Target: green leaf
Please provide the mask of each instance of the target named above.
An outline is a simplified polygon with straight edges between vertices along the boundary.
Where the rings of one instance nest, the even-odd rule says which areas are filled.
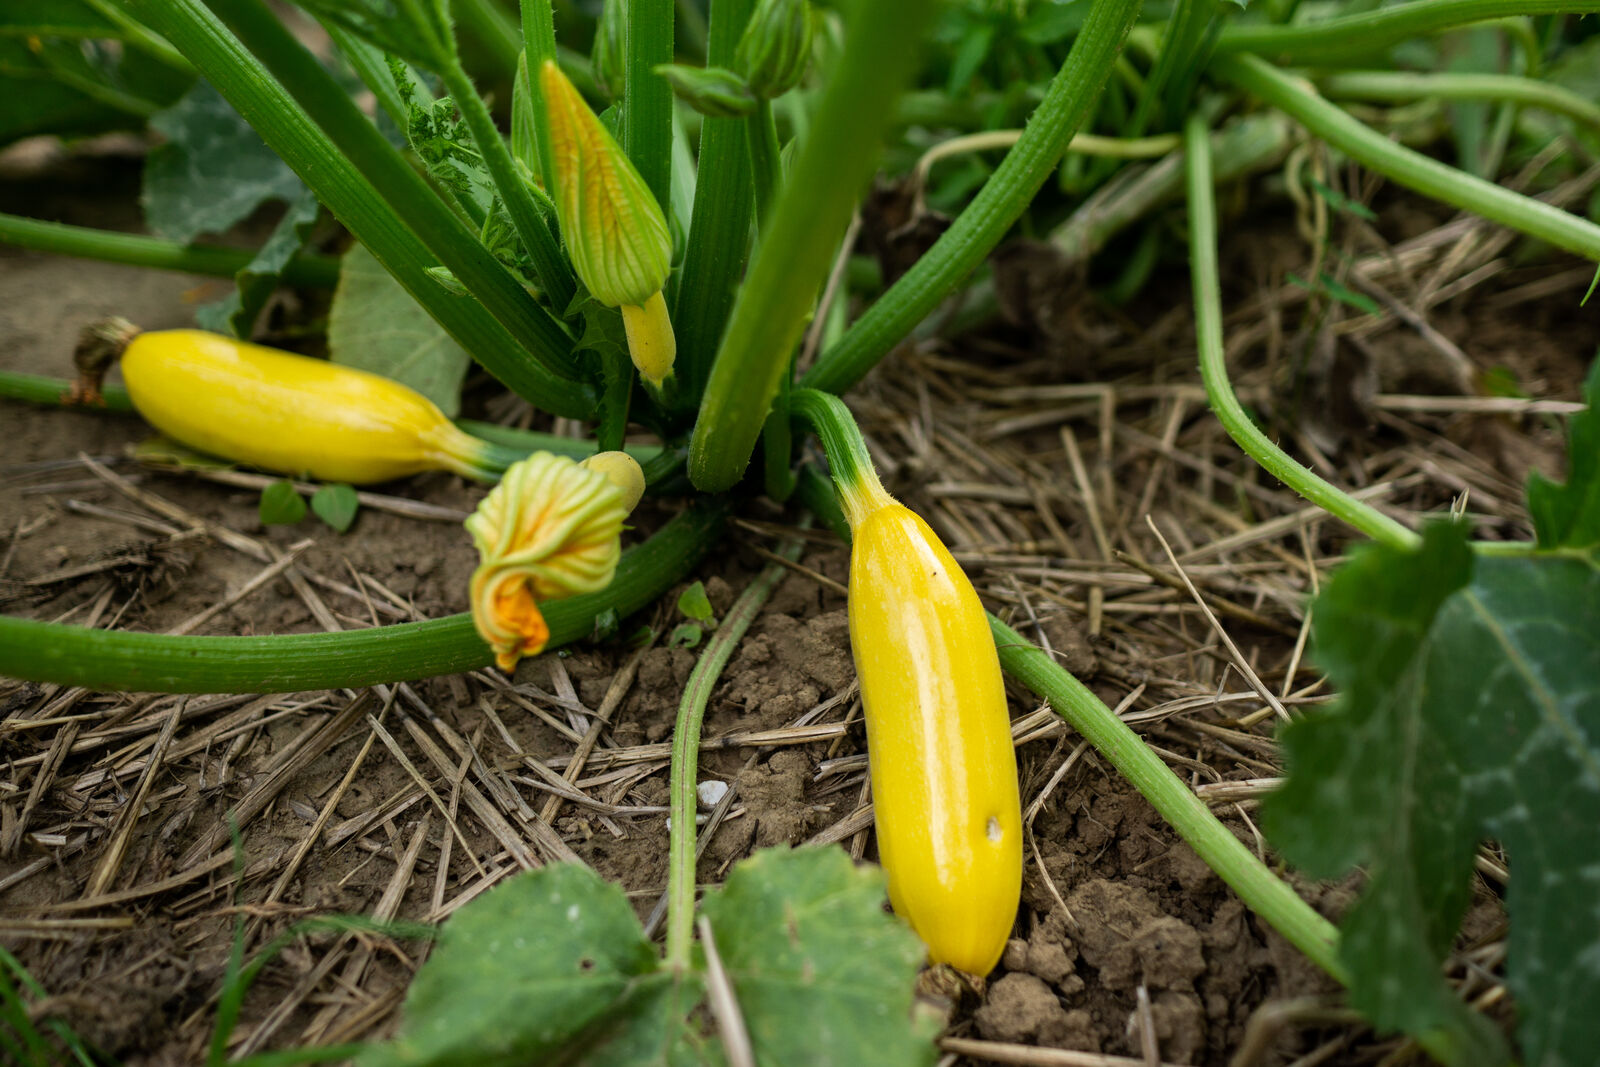
[[[333,362],[373,372],[408,386],[434,402],[447,416],[454,417],[459,409],[461,385],[471,358],[360,244],[354,244],[342,259],[340,278],[329,314],[329,356]]]
[[[11,16],[13,27],[0,29],[0,146],[30,135],[45,134],[72,137],[119,129],[142,129],[151,114],[170,104],[189,87],[192,77],[173,70],[142,51],[103,41],[41,38],[27,32],[27,24],[34,18],[33,6],[14,3],[10,7],[28,9]]]
[[[676,626],[669,635],[667,643],[669,648],[693,649],[700,644],[704,636],[704,631],[700,624],[693,622],[688,622]]]
[[[306,504],[291,480],[281,479],[268,484],[262,491],[258,509],[260,521],[265,525],[288,524],[298,523],[305,517],[307,509]]]
[[[764,850],[735,866],[722,888],[708,893],[702,904],[743,1014],[758,1063],[816,1065],[870,1063],[877,1067],[933,1063],[936,1053],[929,1034],[921,1033],[912,1020],[913,983],[924,956],[924,948],[909,928],[883,910],[884,888],[881,872],[875,867],[857,867],[837,848],[777,849]]]
[[[1527,490],[1527,502],[1541,548],[1575,548],[1593,553],[1600,549],[1600,412],[1600,358],[1596,358],[1590,368],[1584,387],[1584,399],[1587,409],[1571,416],[1568,433],[1568,477],[1564,483],[1557,483],[1535,472],[1530,475]]]
[[[325,19],[386,52],[436,71],[450,61],[451,24],[443,0],[423,0],[417,3],[396,5],[390,0],[295,0],[299,5],[320,18]]]
[[[278,287],[280,275],[292,258],[301,250],[317,219],[320,204],[308,189],[299,198],[291,203],[280,222],[249,264],[236,274],[236,289],[225,299],[196,309],[196,320],[202,328],[248,340],[261,311]]]
[[[1382,308],[1371,298],[1350,289],[1326,272],[1319,272],[1317,284],[1313,284],[1294,272],[1286,272],[1286,280],[1308,292],[1324,294],[1365,314],[1376,315],[1381,314]]]
[[[1346,214],[1371,222],[1377,221],[1378,216],[1366,205],[1350,198],[1313,177],[1309,179],[1309,183],[1314,191],[1337,213]]]
[[[313,512],[330,527],[341,533],[346,532],[352,524],[360,506],[357,492],[352,486],[339,483],[331,483],[320,486],[311,497],[310,505]]]
[[[696,581],[682,592],[677,601],[677,609],[688,618],[703,622],[711,620],[713,616],[713,608],[707,596],[702,582]]]
[[[117,38],[123,35],[118,27],[81,0],[28,0],[28,2],[0,5],[0,35],[31,36],[45,37],[50,36]]]
[[[700,997],[697,982],[659,972],[656,950],[645,938],[624,893],[584,866],[558,863],[511,879],[463,907],[442,929],[436,951],[415,978],[408,993],[402,1035],[392,1043],[373,1047],[357,1061],[363,1067],[406,1065],[513,1067],[537,1063],[660,1064],[704,1061],[684,1019]]]
[[[1509,1060],[1495,1027],[1460,1003],[1440,976],[1440,968],[1470,898],[1473,860],[1479,841],[1498,839],[1510,856],[1508,984],[1517,998],[1525,1063],[1545,1065],[1589,1063],[1600,1036],[1600,930],[1600,863],[1596,863],[1596,826],[1600,826],[1600,568],[1573,558],[1475,558],[1459,525],[1429,526],[1416,552],[1369,545],[1335,574],[1314,606],[1315,657],[1341,691],[1335,706],[1289,726],[1282,735],[1290,774],[1284,787],[1266,802],[1266,829],[1287,858],[1314,877],[1335,877],[1360,864],[1368,869],[1367,885],[1341,926],[1341,957],[1350,974],[1350,1002],[1381,1029],[1436,1034],[1459,1063],[1498,1064]]]
[[[171,107],[154,116],[149,122],[167,141],[150,152],[145,163],[142,196],[148,227],[158,236],[187,244],[203,233],[221,233],[253,213],[264,202],[275,199],[297,204],[307,193],[299,178],[208,83],[199,82]]]

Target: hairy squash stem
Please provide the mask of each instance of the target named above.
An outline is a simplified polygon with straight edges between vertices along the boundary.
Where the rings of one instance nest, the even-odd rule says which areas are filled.
[[[1594,261],[1600,262],[1600,226],[1586,219],[1463,172],[1396,143],[1350,116],[1347,112],[1321,97],[1307,82],[1284,73],[1253,55],[1219,56],[1211,66],[1216,74],[1290,116],[1313,134],[1367,168],[1413,190]]]
[[[1529,77],[1498,74],[1426,73],[1373,70],[1344,72],[1316,79],[1323,97],[1398,102],[1423,98],[1461,100],[1485,100],[1497,103],[1514,103],[1538,108],[1567,117],[1600,131],[1600,105],[1573,91]]]
[[[1113,765],[1247,905],[1318,966],[1342,983],[1346,975],[1337,958],[1338,930],[1312,908],[1231,833],[1153,751],[1091,691],[1053,660],[1050,654],[1031,644],[991,614],[987,618],[1003,669],[1043,699]],[[832,485],[808,465],[801,470],[796,499],[822,517],[845,540],[851,532],[837,504]]]
[[[829,394],[803,389],[793,393],[791,410],[818,430],[834,464],[835,482],[854,537],[850,561],[848,629],[864,707],[878,849],[893,907],[928,945],[930,959],[982,977],[998,963],[1016,918],[1022,879],[1022,824],[1017,768],[1001,669],[979,597],[959,566],[925,521],[884,492],[844,402]]]
[[[852,7],[844,50],[832,71],[810,131],[767,223],[721,340],[694,426],[689,455],[689,474],[697,488],[711,493],[729,489],[743,476],[768,413],[857,200],[881,152],[882,136],[899,92],[913,73],[918,44],[935,8],[931,0],[877,0]]]
[[[786,565],[771,562],[742,593],[709,640],[687,682],[680,703],[673,736],[669,794],[671,811],[665,957],[668,968],[681,973],[689,969],[694,925],[697,836],[697,762],[704,713],[714,687],[736,647],[779,582],[788,572]],[[793,538],[780,545],[776,554],[793,563],[799,559],[804,542]],[[801,528],[809,527],[809,517],[802,519]]]
[[[469,613],[440,619],[344,632],[246,637],[173,636],[96,629],[0,616],[0,676],[100,690],[181,693],[272,693],[362,686],[484,668],[493,660],[490,650],[476,632]],[[654,602],[705,556],[719,538],[729,505],[715,499],[700,501],[665,524],[650,539],[624,553],[612,583],[603,591],[551,603],[545,612],[551,649],[590,636],[596,616],[610,610],[623,617]]]
[[[1216,249],[1217,241],[1209,130],[1203,117],[1195,114],[1185,124],[1185,157],[1189,204],[1191,273],[1200,368],[1209,403],[1217,417],[1234,441],[1268,472],[1309,500],[1372,538],[1391,546],[1409,550],[1421,543],[1418,536],[1393,519],[1356,500],[1292,459],[1260,430],[1244,411],[1229,382],[1225,358]]]
[[[212,246],[183,245],[148,236],[115,232],[0,213],[0,243],[57,254],[150,268],[221,277],[232,277],[251,263],[257,254],[253,250]],[[280,274],[283,284],[333,288],[338,282],[340,263],[337,258],[305,253],[291,259]]]
[[[1480,22],[1520,16],[1576,14],[1600,11],[1597,0],[1415,0],[1375,10],[1296,25],[1230,22],[1220,31],[1215,54],[1250,52],[1266,55],[1282,62],[1325,62],[1331,55],[1378,54],[1393,45],[1415,37],[1438,34]]]
[[[841,394],[861,378],[980,265],[1030,203],[1100,99],[1100,92],[1140,11],[1140,0],[1095,0],[1066,59],[1018,141],[980,191],[931,249],[863,314],[837,342],[824,351],[800,384]]]

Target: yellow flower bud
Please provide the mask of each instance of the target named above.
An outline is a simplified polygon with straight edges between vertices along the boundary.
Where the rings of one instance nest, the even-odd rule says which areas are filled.
[[[602,473],[621,491],[624,510],[629,513],[637,506],[645,487],[644,474],[638,462],[624,451],[608,451],[598,453],[581,461],[580,466]]]
[[[520,657],[541,652],[550,634],[537,604],[602,589],[611,583],[620,555],[620,532],[627,513],[623,491],[603,472],[586,468],[570,458],[539,452],[511,466],[465,524],[482,558],[470,585],[471,609],[476,629],[494,651],[499,668],[510,673]]]
[[[671,239],[663,211],[636,168],[552,59],[540,68],[540,84],[548,114],[553,165],[552,189],[562,234],[578,276],[597,301],[622,310],[633,362],[644,377],[657,387],[671,372],[675,357],[675,340],[661,291],[671,270]]]

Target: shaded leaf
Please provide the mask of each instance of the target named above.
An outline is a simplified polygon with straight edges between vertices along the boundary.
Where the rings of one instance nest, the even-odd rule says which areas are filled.
[[[202,328],[248,340],[261,311],[278,287],[281,273],[303,246],[317,219],[320,204],[309,190],[304,190],[299,198],[291,203],[278,225],[250,262],[236,274],[236,289],[224,299],[197,309],[196,320]]]
[[[386,52],[436,71],[449,61],[452,29],[446,0],[420,0],[416,3],[395,5],[391,0],[296,0],[299,6]],[[409,15],[413,15],[420,21],[413,23]]]
[[[1600,804],[1600,569],[1570,557],[1474,558],[1459,526],[1430,526],[1416,553],[1369,545],[1333,576],[1314,608],[1316,658],[1341,691],[1335,707],[1292,724],[1283,733],[1289,780],[1266,804],[1267,829],[1287,858],[1315,877],[1332,877],[1366,864],[1367,886],[1342,923],[1341,956],[1351,975],[1350,1002],[1382,1029],[1442,1032],[1461,1063],[1505,1063],[1509,1056],[1494,1026],[1464,1007],[1440,978],[1440,967],[1470,898],[1473,857],[1480,840],[1502,841],[1515,871],[1508,902],[1512,926],[1506,976],[1523,1016],[1518,1034],[1528,1063],[1548,1066],[1587,1063],[1600,1040],[1600,1017],[1588,1008],[1600,998],[1600,864],[1596,862]]]
[[[936,1053],[929,1034],[920,1033],[912,1020],[912,983],[924,956],[924,948],[909,928],[883,910],[884,884],[881,872],[875,867],[855,867],[844,852],[835,848],[765,849],[735,866],[723,887],[706,895],[701,908],[712,924],[717,946],[733,984],[759,1063],[829,1065],[871,1062],[876,1067],[932,1063]]]
[[[1590,368],[1584,388],[1584,399],[1588,409],[1571,416],[1568,432],[1568,475],[1565,482],[1557,483],[1536,472],[1530,475],[1527,491],[1528,508],[1535,525],[1538,543],[1543,548],[1572,548],[1594,552],[1600,549],[1600,412],[1600,358],[1596,358]]]
[[[145,162],[142,197],[148,227],[157,235],[186,245],[203,233],[220,233],[247,217],[268,199],[298,203],[307,192],[300,180],[210,85],[202,80],[170,108],[154,116],[149,124],[166,137],[166,142],[151,151]]]
[[[354,520],[360,506],[357,492],[352,486],[340,483],[331,483],[320,486],[311,497],[310,506],[317,516],[329,526],[340,533],[346,532]]]
[[[291,480],[281,479],[268,484],[262,491],[258,509],[259,519],[265,525],[292,524],[300,522],[306,516],[307,506]]]
[[[447,416],[454,417],[459,409],[461,385],[471,358],[371,255],[362,245],[355,243],[342,259],[340,277],[329,315],[329,356],[333,362],[373,372],[408,386],[434,402]]]
[[[511,879],[463,907],[441,930],[437,949],[410,986],[401,1038],[370,1049],[357,1061],[365,1067],[424,1064],[520,1067],[531,1063],[642,1064],[703,1062],[684,1019],[700,995],[696,985],[659,971],[655,948],[646,940],[624,893],[583,866],[559,863]]]

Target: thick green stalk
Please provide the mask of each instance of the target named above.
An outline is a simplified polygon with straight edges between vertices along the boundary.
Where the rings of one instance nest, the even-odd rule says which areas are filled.
[[[1282,63],[1326,63],[1332,56],[1377,53],[1410,38],[1441,33],[1479,22],[1515,16],[1590,13],[1600,11],[1598,0],[1419,0],[1347,16],[1291,26],[1235,22],[1224,28],[1217,42],[1216,54],[1251,52],[1266,55]]]
[[[1043,699],[1122,774],[1215,872],[1236,892],[1242,901],[1327,973],[1342,982],[1345,976],[1337,955],[1338,932],[1233,835],[1155,753],[1111,709],[1041,649],[1035,647],[991,614],[989,620],[1003,669]],[[802,472],[796,496],[808,507],[812,507],[848,542],[850,534],[827,481],[808,466]]]
[[[667,968],[681,973],[689,970],[693,937],[695,904],[697,765],[703,716],[715,685],[736,647],[779,582],[788,574],[788,568],[777,562],[771,563],[744,590],[712,635],[685,686],[674,730],[669,792],[670,821],[665,960]],[[799,558],[804,541],[793,539],[780,546],[777,554],[792,562]]]
[[[284,692],[360,686],[447,674],[487,666],[493,658],[466,613],[436,620],[336,633],[242,637],[180,637],[87,628],[0,616],[0,676],[105,690],[181,693]],[[611,586],[600,592],[541,605],[554,648],[590,636],[596,616],[610,610],[623,617],[653,602],[694,566],[717,540],[728,507],[721,501],[701,501],[667,523],[648,541],[624,553]]]
[[[0,243],[53,253],[129,265],[221,277],[232,277],[254,260],[253,250],[212,246],[186,246],[152,237],[108,231],[0,213]],[[290,261],[280,275],[286,284],[330,288],[338,284],[339,260],[329,257],[303,253]]]
[[[744,270],[749,249],[753,195],[746,143],[746,123],[740,118],[706,118],[701,126],[697,181],[688,237],[672,319],[679,348],[675,371],[681,383],[680,394],[693,404],[701,396]],[[732,64],[737,42],[750,13],[753,0],[711,0],[708,63],[725,66]]]
[[[1272,475],[1307,499],[1374,539],[1398,548],[1411,549],[1420,543],[1418,536],[1391,518],[1354,499],[1292,459],[1257,427],[1239,403],[1228,379],[1223,338],[1221,299],[1217,259],[1217,233],[1209,131],[1202,115],[1192,115],[1185,124],[1185,155],[1190,225],[1190,260],[1197,342],[1201,373],[1211,408],[1234,441]]]
[[[1294,118],[1312,133],[1367,168],[1412,189],[1587,258],[1600,262],[1600,226],[1583,218],[1470,175],[1389,140],[1318,95],[1306,82],[1283,73],[1254,55],[1236,55],[1217,58],[1212,71]]]
[[[674,0],[628,0],[625,41],[624,94],[620,143],[660,205],[669,205],[672,155],[672,92],[666,80],[654,72],[656,66],[673,62],[674,32]]]
[[[705,392],[690,446],[689,473],[694,484],[706,492],[730,488],[744,473],[769,408],[856,201],[878,158],[883,132],[898,93],[913,71],[917,43],[934,7],[930,0],[880,0],[854,6],[844,51],[818,105],[815,122],[763,234],[748,275],[736,301]]]
[[[209,0],[238,39],[253,51],[333,143],[337,152],[353,164],[428,248],[429,252],[465,286],[518,342],[523,351],[549,373],[563,402],[583,400],[592,405],[593,390],[579,381],[570,337],[487,249],[347,95],[337,81],[260,0]],[[205,70],[224,97],[241,93],[239,71],[225,68]],[[314,171],[308,183],[316,190],[318,173]],[[181,7],[195,0],[180,0]]]
[[[1318,79],[1318,88],[1325,97],[1396,102],[1420,99],[1482,100],[1526,105],[1569,117],[1594,129],[1600,129],[1600,104],[1560,86],[1517,75],[1430,73],[1384,71],[1351,71]]]
[[[758,102],[756,110],[747,118],[747,139],[755,201],[755,208],[758,228],[764,231],[769,220],[773,201],[781,187],[781,163],[779,142],[770,100],[763,99]]]
[[[442,74],[445,86],[466,122],[515,229],[532,260],[539,286],[554,309],[567,309],[576,291],[576,285],[571,268],[562,253],[559,241],[540,209],[481,97],[458,61],[445,68]],[[564,368],[568,374],[577,371],[574,363]]]
[[[549,124],[549,118],[544,101],[539,73],[545,60],[557,58],[557,47],[554,35],[553,14],[550,0],[522,0],[521,9],[528,77],[527,86],[531,109],[536,153],[541,177],[548,191],[551,174],[556,173]]]
[[[556,375],[520,353],[521,347],[504,326],[476,302],[451,295],[427,271],[440,262],[338,147],[311,120],[274,78],[220,23],[199,0],[127,0],[150,23],[185,53],[284,161],[312,186],[318,197],[451,336],[500,381],[550,412],[580,418],[594,409],[594,390]]]
[[[880,297],[837,343],[826,350],[802,380],[804,385],[839,393],[853,385],[983,261],[1034,197],[1093,108],[1139,10],[1140,0],[1095,0],[1082,29],[1022,136],[975,198],[917,264]]]

